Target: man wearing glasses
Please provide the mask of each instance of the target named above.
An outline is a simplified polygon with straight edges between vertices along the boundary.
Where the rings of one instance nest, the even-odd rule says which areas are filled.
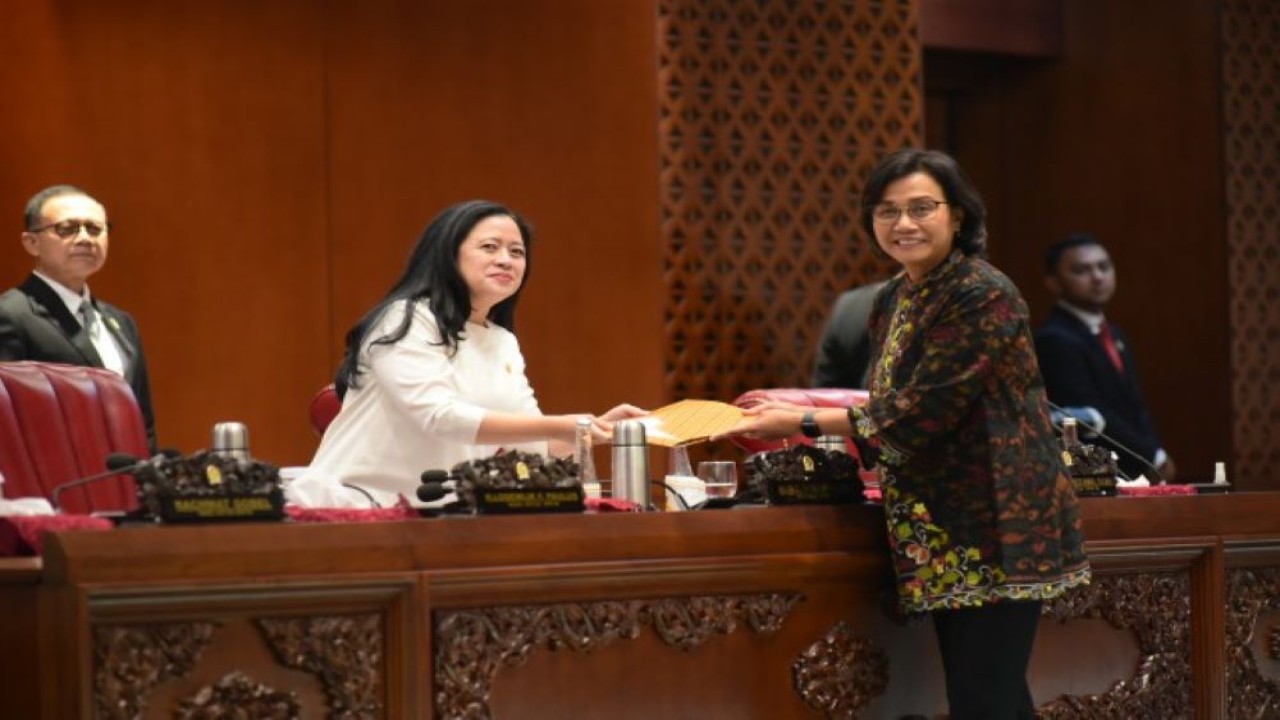
[[[123,376],[132,387],[144,417],[151,448],[155,448],[155,431],[146,364],[136,323],[129,314],[90,295],[87,279],[104,266],[107,257],[110,228],[103,205],[78,188],[68,185],[56,185],[40,191],[27,203],[22,245],[35,260],[35,268],[21,285],[0,295],[0,361],[32,360],[107,368]]]

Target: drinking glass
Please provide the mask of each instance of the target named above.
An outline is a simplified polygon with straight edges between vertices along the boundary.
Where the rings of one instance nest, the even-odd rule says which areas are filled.
[[[698,463],[697,477],[704,481],[708,498],[727,497],[733,497],[737,490],[737,467],[734,461],[704,461]]]

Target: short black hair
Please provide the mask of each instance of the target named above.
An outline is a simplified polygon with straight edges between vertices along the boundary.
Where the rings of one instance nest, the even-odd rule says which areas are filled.
[[[44,206],[50,199],[67,195],[78,195],[86,197],[101,205],[99,201],[81,188],[67,184],[58,184],[46,188],[33,195],[25,206],[24,219],[25,230],[29,232],[35,229],[41,218]]]
[[[1045,257],[1045,267],[1046,275],[1055,275],[1063,255],[1069,250],[1080,247],[1091,246],[1105,247],[1094,235],[1083,232],[1072,232],[1064,239],[1055,243],[1048,248]]]
[[[924,172],[937,182],[950,206],[963,210],[963,217],[953,245],[966,256],[986,257],[986,209],[980,194],[953,157],[939,151],[904,147],[883,158],[868,177],[861,199],[860,218],[862,227],[872,241],[872,246],[877,253],[884,254],[875,241],[874,226],[874,211],[882,199],[888,185],[899,179],[917,172]]]

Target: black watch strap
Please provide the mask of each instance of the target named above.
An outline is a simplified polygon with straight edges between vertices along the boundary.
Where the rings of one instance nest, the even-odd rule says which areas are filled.
[[[821,429],[817,423],[813,412],[807,412],[802,415],[800,426],[801,433],[806,437],[811,438],[816,438],[822,435]]]

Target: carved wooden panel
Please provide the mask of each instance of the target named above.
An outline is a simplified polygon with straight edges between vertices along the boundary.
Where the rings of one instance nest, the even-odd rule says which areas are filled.
[[[706,642],[714,634],[732,634],[741,622],[758,634],[776,632],[801,596],[790,592],[747,596],[709,596],[487,608],[441,612],[434,619],[436,712],[443,718],[490,718],[490,691],[500,668],[522,664],[536,647],[590,652],[618,639],[634,639],[648,626],[667,644],[689,651]]]
[[[381,717],[384,711],[382,675],[384,639],[381,618],[376,614],[257,620],[278,662],[288,667],[307,671],[318,676],[323,684],[328,700],[328,717],[332,720],[357,720],[361,718]]]
[[[1280,658],[1277,652],[1277,640],[1280,635],[1280,626],[1259,629],[1259,621],[1264,614],[1280,608],[1280,568],[1234,568],[1227,571],[1226,654],[1228,718],[1261,718],[1280,717],[1280,683],[1261,674],[1252,646],[1255,634],[1260,633],[1267,638],[1272,661]]]
[[[1280,445],[1274,441],[1280,434],[1280,308],[1277,279],[1280,275],[1280,163],[1280,67],[1275,48],[1280,46],[1280,4],[1272,0],[1225,0],[1221,4],[1222,56],[1221,60],[1229,269],[1233,422],[1233,438],[1237,467],[1247,468],[1255,487],[1280,488]]]
[[[94,717],[104,720],[135,720],[147,706],[148,696],[156,686],[167,680],[184,676],[195,666],[218,626],[215,622],[188,622],[188,623],[109,625],[95,627],[93,633],[94,680]]]
[[[757,0],[660,0],[659,110],[662,230],[667,247],[663,274],[669,289],[665,304],[665,384],[672,397],[700,397],[730,400],[749,388],[807,384],[815,348],[826,315],[838,292],[883,276],[889,264],[875,256],[856,226],[857,200],[864,174],[889,150],[922,142],[921,54],[916,0]]]
[[[1191,717],[1193,711],[1190,645],[1191,623],[1190,579],[1187,573],[1136,573],[1132,574],[1097,574],[1090,585],[1077,589],[1046,605],[1044,616],[1061,621],[1080,618],[1104,619],[1114,627],[1131,631],[1138,644],[1140,659],[1133,677],[1115,683],[1108,692],[1094,695],[1066,696],[1038,708],[1038,717],[1046,720],[1136,718],[1167,720]]]
[[[181,701],[174,715],[177,720],[225,720],[229,718],[251,718],[255,720],[292,720],[301,716],[301,707],[294,693],[278,691],[254,681],[242,672],[236,671],[228,674],[212,685],[201,688],[190,697]]]
[[[869,704],[884,692],[888,685],[888,657],[884,650],[869,640],[856,636],[845,622],[841,622],[829,631],[823,638],[806,649],[792,665],[793,688],[806,704],[830,718],[854,718]]]

